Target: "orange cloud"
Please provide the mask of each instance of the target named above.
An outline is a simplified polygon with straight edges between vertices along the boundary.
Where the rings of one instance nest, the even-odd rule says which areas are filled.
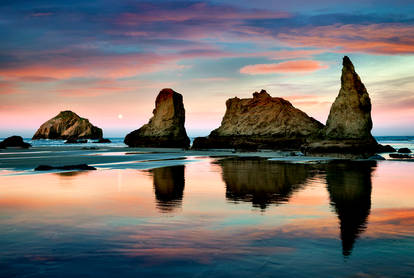
[[[173,62],[179,59],[175,56],[162,56],[149,53],[144,54],[107,55],[107,56],[99,55],[81,58],[77,58],[59,57],[45,63],[38,63],[17,68],[10,68],[0,69],[0,76],[7,79],[38,78],[66,79],[80,77],[118,78],[134,76],[143,73],[148,73],[160,70],[168,69],[175,66]]]
[[[322,69],[327,68],[327,66],[322,64],[318,61],[308,60],[298,60],[296,61],[290,61],[278,63],[270,64],[263,64],[249,65],[242,68],[240,70],[241,73],[254,75],[259,74],[283,73],[285,73],[311,72]]]
[[[6,69],[0,70],[0,75],[7,78],[24,78],[29,77],[42,78],[64,79],[78,76],[82,76],[86,74],[87,70],[80,67],[69,67],[62,65],[60,66],[56,65],[32,65],[30,66],[13,69]]]
[[[346,25],[334,24],[336,25],[311,27],[292,29],[289,32],[280,34],[276,37],[283,43],[290,46],[327,48],[336,50],[342,52],[358,52],[376,54],[409,54],[414,53],[414,26],[398,24],[374,24],[366,25],[350,24]]]
[[[0,95],[13,94],[21,92],[16,88],[16,85],[11,82],[7,81],[0,81]]]

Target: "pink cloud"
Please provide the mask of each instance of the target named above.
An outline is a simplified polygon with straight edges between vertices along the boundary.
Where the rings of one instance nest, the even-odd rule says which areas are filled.
[[[357,52],[375,54],[410,54],[414,53],[414,26],[399,24],[394,24],[346,25],[335,24],[328,26],[308,27],[296,29],[292,29],[285,33],[281,33],[276,37],[284,44],[295,47],[311,47],[326,48],[341,52]]]
[[[190,20],[227,20],[231,19],[233,20],[254,19],[287,18],[291,16],[288,12],[277,12],[261,10],[245,10],[236,8],[229,6],[217,5],[213,5],[205,3],[196,3],[189,6],[180,8],[170,9],[158,7],[155,9],[151,8],[152,6],[148,4],[149,9],[144,12],[135,13],[131,12],[121,14],[119,18],[116,20],[118,24],[127,25],[138,25],[147,22],[161,22],[165,21],[178,22],[182,22]]]
[[[327,66],[322,64],[318,61],[308,60],[298,60],[296,61],[290,61],[278,63],[270,64],[263,64],[249,65],[242,68],[240,70],[241,73],[253,75],[260,74],[283,73],[312,72],[318,70],[327,68]]]
[[[297,51],[271,52],[244,53],[223,51],[208,45],[202,47],[177,49],[175,53],[165,54],[143,53],[102,55],[98,53],[91,53],[90,55],[76,56],[70,56],[71,52],[65,53],[64,51],[55,55],[47,61],[38,61],[31,63],[29,62],[18,67],[0,69],[0,76],[7,80],[17,80],[27,82],[46,82],[55,81],[73,78],[89,78],[89,77],[106,79],[110,78],[114,79],[119,78],[133,77],[138,75],[173,69],[180,70],[188,68],[188,65],[179,65],[177,62],[184,59],[203,58],[246,57],[273,57],[285,55],[290,57],[302,55],[310,55],[316,51]]]
[[[13,94],[21,92],[18,90],[16,84],[12,83],[14,82],[6,81],[0,81],[0,95]]]
[[[108,56],[98,55],[79,58],[67,57],[63,55],[50,60],[46,62],[37,62],[30,65],[26,65],[16,68],[10,68],[0,69],[0,74],[3,78],[12,79],[18,78],[42,80],[59,79],[67,79],[77,77],[121,78],[124,77],[129,77],[144,73],[149,73],[174,67],[174,62],[178,60],[178,57],[171,55],[158,55],[150,53],[141,54],[107,55]]]
[[[37,17],[50,16],[55,14],[52,12],[38,12],[36,13],[32,13],[31,16],[33,17]]]

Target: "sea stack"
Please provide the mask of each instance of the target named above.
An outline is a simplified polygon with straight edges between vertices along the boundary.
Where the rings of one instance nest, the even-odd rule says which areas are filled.
[[[102,129],[95,126],[90,123],[88,119],[82,118],[75,113],[71,111],[61,111],[58,115],[44,123],[40,127],[34,135],[32,140],[43,139],[101,139],[103,134]]]
[[[140,128],[128,134],[124,139],[124,143],[131,147],[154,147],[177,148],[188,148],[190,143],[184,126],[185,120],[185,112],[182,95],[168,88],[167,88],[160,91],[155,102],[155,108],[153,111],[153,116],[148,123],[144,125]]]
[[[31,144],[24,142],[22,137],[14,135],[14,136],[9,137],[0,142],[0,149],[4,149],[10,147],[14,147],[27,148],[31,147]]]
[[[356,154],[363,157],[371,156],[376,151],[378,144],[371,134],[372,125],[371,112],[371,102],[367,90],[357,74],[351,61],[346,55],[343,59],[343,64],[341,80],[341,87],[338,95],[331,107],[327,122],[322,134],[323,139],[312,142],[303,148],[306,154],[320,155],[329,154],[327,155],[338,154]]]
[[[195,139],[193,146],[194,149],[217,148],[255,149],[260,148],[283,149],[298,149],[305,141],[307,137],[311,137],[320,133],[324,126],[319,122],[302,111],[296,108],[288,101],[282,98],[272,97],[264,90],[253,93],[253,98],[240,99],[236,97],[226,100],[226,112],[224,116],[220,127],[212,131],[208,137],[200,137]]]
[[[371,110],[371,102],[367,90],[357,74],[351,61],[346,55],[343,59],[343,64],[341,80],[341,87],[338,95],[331,107],[324,132],[327,139],[372,139],[371,131],[372,127]]]

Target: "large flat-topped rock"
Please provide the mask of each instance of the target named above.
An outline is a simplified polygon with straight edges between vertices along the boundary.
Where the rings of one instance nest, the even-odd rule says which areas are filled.
[[[101,139],[103,134],[102,129],[99,128],[91,124],[88,119],[82,118],[75,113],[71,111],[61,111],[58,115],[44,123],[40,127],[34,135],[32,139],[34,140],[39,139]]]
[[[240,99],[236,97],[226,101],[226,105],[227,109],[220,127],[213,131],[214,135],[223,136],[233,136],[238,135],[247,136],[251,135],[287,137],[306,136],[318,132],[321,127],[323,127],[321,123],[310,117],[302,111],[296,108],[288,101],[282,98],[272,97],[264,90],[259,93],[255,92],[252,98]]]
[[[162,89],[158,95],[155,102],[155,108],[153,111],[153,116],[148,123],[144,125],[140,128],[128,134],[125,138],[124,143],[131,147],[160,147],[183,148],[188,148],[190,141],[188,137],[184,126],[185,120],[185,112],[182,95],[170,89]]]
[[[282,98],[272,97],[263,89],[260,93],[255,92],[252,98],[240,99],[236,97],[226,100],[226,112],[224,116],[220,127],[215,130],[206,138],[199,138],[194,141],[194,148],[222,148],[244,146],[248,145],[266,148],[275,148],[279,147],[286,148],[294,147],[300,145],[307,136],[313,136],[319,133],[323,127],[322,124],[302,111],[296,108],[288,101]]]

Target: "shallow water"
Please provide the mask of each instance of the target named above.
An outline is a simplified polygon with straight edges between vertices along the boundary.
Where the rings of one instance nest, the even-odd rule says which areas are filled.
[[[369,162],[332,161],[314,164],[293,164],[254,158],[237,158],[223,159],[199,158],[196,162],[148,170],[106,170],[14,176],[0,176],[0,277],[106,277],[110,276],[129,277],[156,277],[161,276],[206,277],[412,277],[414,273],[414,190],[413,181],[414,163],[393,161]]]
[[[31,138],[24,138],[25,142],[31,143],[34,147],[58,147],[62,146],[71,147],[69,146],[78,147],[80,146],[85,147],[123,147],[127,146],[123,143],[124,137],[110,137],[111,143],[100,144],[92,143],[96,140],[88,140],[88,143],[78,144],[64,144],[65,140],[31,140]],[[381,144],[387,145],[388,144],[392,146],[397,149],[406,147],[411,149],[414,153],[414,136],[375,136],[376,140]],[[195,137],[190,137],[191,145]],[[6,138],[0,138],[1,141]]]

